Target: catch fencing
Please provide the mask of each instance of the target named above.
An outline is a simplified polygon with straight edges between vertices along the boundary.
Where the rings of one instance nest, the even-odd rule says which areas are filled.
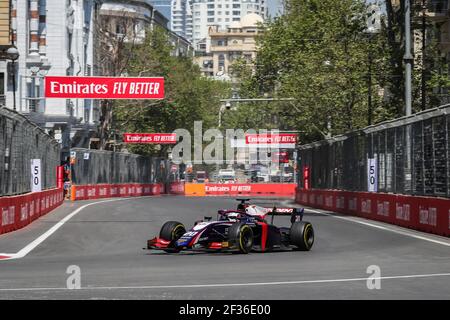
[[[168,179],[169,171],[168,167],[169,165],[167,159],[152,157],[148,157],[134,154],[97,150],[75,148],[71,150],[71,179],[73,184],[80,185],[113,184],[138,183],[165,183]]]
[[[450,198],[450,104],[409,116],[371,126],[361,130],[338,136],[325,140],[300,146],[298,151],[299,189],[324,189],[366,192],[370,191],[420,196],[432,196]],[[368,170],[369,160],[374,166],[371,174]],[[369,184],[373,184],[373,189],[369,190]]]
[[[56,169],[60,162],[60,146],[52,137],[48,135],[39,127],[20,114],[0,105],[0,196],[14,195],[26,193],[31,191],[31,159],[41,159],[41,185],[43,190],[56,187]]]

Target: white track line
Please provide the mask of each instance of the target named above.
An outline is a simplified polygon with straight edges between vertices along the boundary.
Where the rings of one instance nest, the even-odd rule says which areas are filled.
[[[93,286],[83,287],[79,289],[71,289],[60,287],[52,287],[44,288],[46,287],[24,288],[0,288],[0,292],[15,291],[62,291],[69,290],[73,291],[80,290],[137,290],[160,289],[207,288],[222,287],[262,286],[283,285],[315,284],[327,283],[350,282],[366,281],[370,278],[364,277],[359,278],[326,279],[318,280],[307,280],[289,281],[267,282],[234,283],[214,284],[179,285],[166,285],[144,286],[101,286],[97,287]],[[370,281],[376,280],[403,279],[421,278],[444,277],[450,276],[450,273],[438,273],[434,274],[425,274],[405,275],[378,277],[371,277]]]
[[[19,259],[24,257],[33,250],[54,233],[61,227],[69,220],[74,216],[87,207],[98,204],[110,202],[128,200],[132,199],[136,199],[136,197],[132,198],[124,198],[114,199],[99,201],[87,204],[82,206],[75,210],[71,213],[66,216],[54,225],[48,230],[40,236],[26,246],[17,253],[0,253],[0,256],[6,256],[9,258],[4,258],[0,259],[0,261],[16,259]],[[143,198],[142,196],[138,198]]]
[[[416,233],[400,230],[395,229],[364,221],[360,221],[360,220],[349,217],[340,216],[319,211],[307,208],[305,210],[315,213],[321,214],[339,219],[356,223],[368,226],[382,230],[389,231],[398,234],[418,239],[450,247],[450,241],[448,242],[438,240],[423,236],[415,234]]]

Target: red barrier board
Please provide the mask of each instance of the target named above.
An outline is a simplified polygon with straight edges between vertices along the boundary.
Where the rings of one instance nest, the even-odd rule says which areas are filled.
[[[71,98],[88,99],[164,99],[164,78],[160,77],[133,77],[99,77],[47,76],[45,79],[45,98],[63,98],[67,99]]]
[[[125,197],[135,197],[140,196],[159,195],[163,192],[163,188],[161,184],[102,184],[98,185],[76,185],[72,186],[72,195],[71,200],[75,201],[78,200],[97,199],[102,198]]]
[[[404,227],[445,236],[450,236],[450,199],[390,194],[361,192],[353,192],[334,190],[315,190],[297,189],[295,197],[296,202],[304,205],[340,213],[354,215],[368,219],[380,221]]]
[[[173,182],[171,183],[170,183],[168,191],[169,194],[177,194],[184,195],[185,190],[184,183],[185,182]]]
[[[30,193],[21,195],[0,197],[0,234],[10,232],[25,227],[40,216],[44,215],[60,205],[63,201],[63,191],[60,189],[52,189],[40,192]]]

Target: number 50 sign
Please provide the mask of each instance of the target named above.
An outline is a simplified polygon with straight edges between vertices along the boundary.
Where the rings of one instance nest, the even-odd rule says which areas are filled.
[[[41,182],[41,159],[31,159],[31,192],[38,192],[42,191]]]
[[[377,192],[377,176],[378,178],[377,169],[378,169],[377,164],[377,158],[375,154],[373,158],[368,158],[367,168],[368,172],[367,171],[368,183],[368,192]]]

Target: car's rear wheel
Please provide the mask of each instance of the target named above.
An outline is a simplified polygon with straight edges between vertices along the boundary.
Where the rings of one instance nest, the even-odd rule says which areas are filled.
[[[253,246],[253,232],[250,226],[243,223],[235,223],[229,227],[228,233],[230,242],[239,249],[239,252],[246,254],[250,252]]]
[[[183,224],[179,222],[175,221],[167,221],[162,227],[160,231],[160,238],[161,238],[172,243],[169,246],[172,248],[163,251],[170,252],[178,252],[175,247],[174,245],[175,241],[179,239],[186,231],[186,230]]]
[[[314,230],[311,223],[303,221],[293,223],[290,229],[290,243],[300,250],[304,251],[308,251],[312,248],[314,241]]]

